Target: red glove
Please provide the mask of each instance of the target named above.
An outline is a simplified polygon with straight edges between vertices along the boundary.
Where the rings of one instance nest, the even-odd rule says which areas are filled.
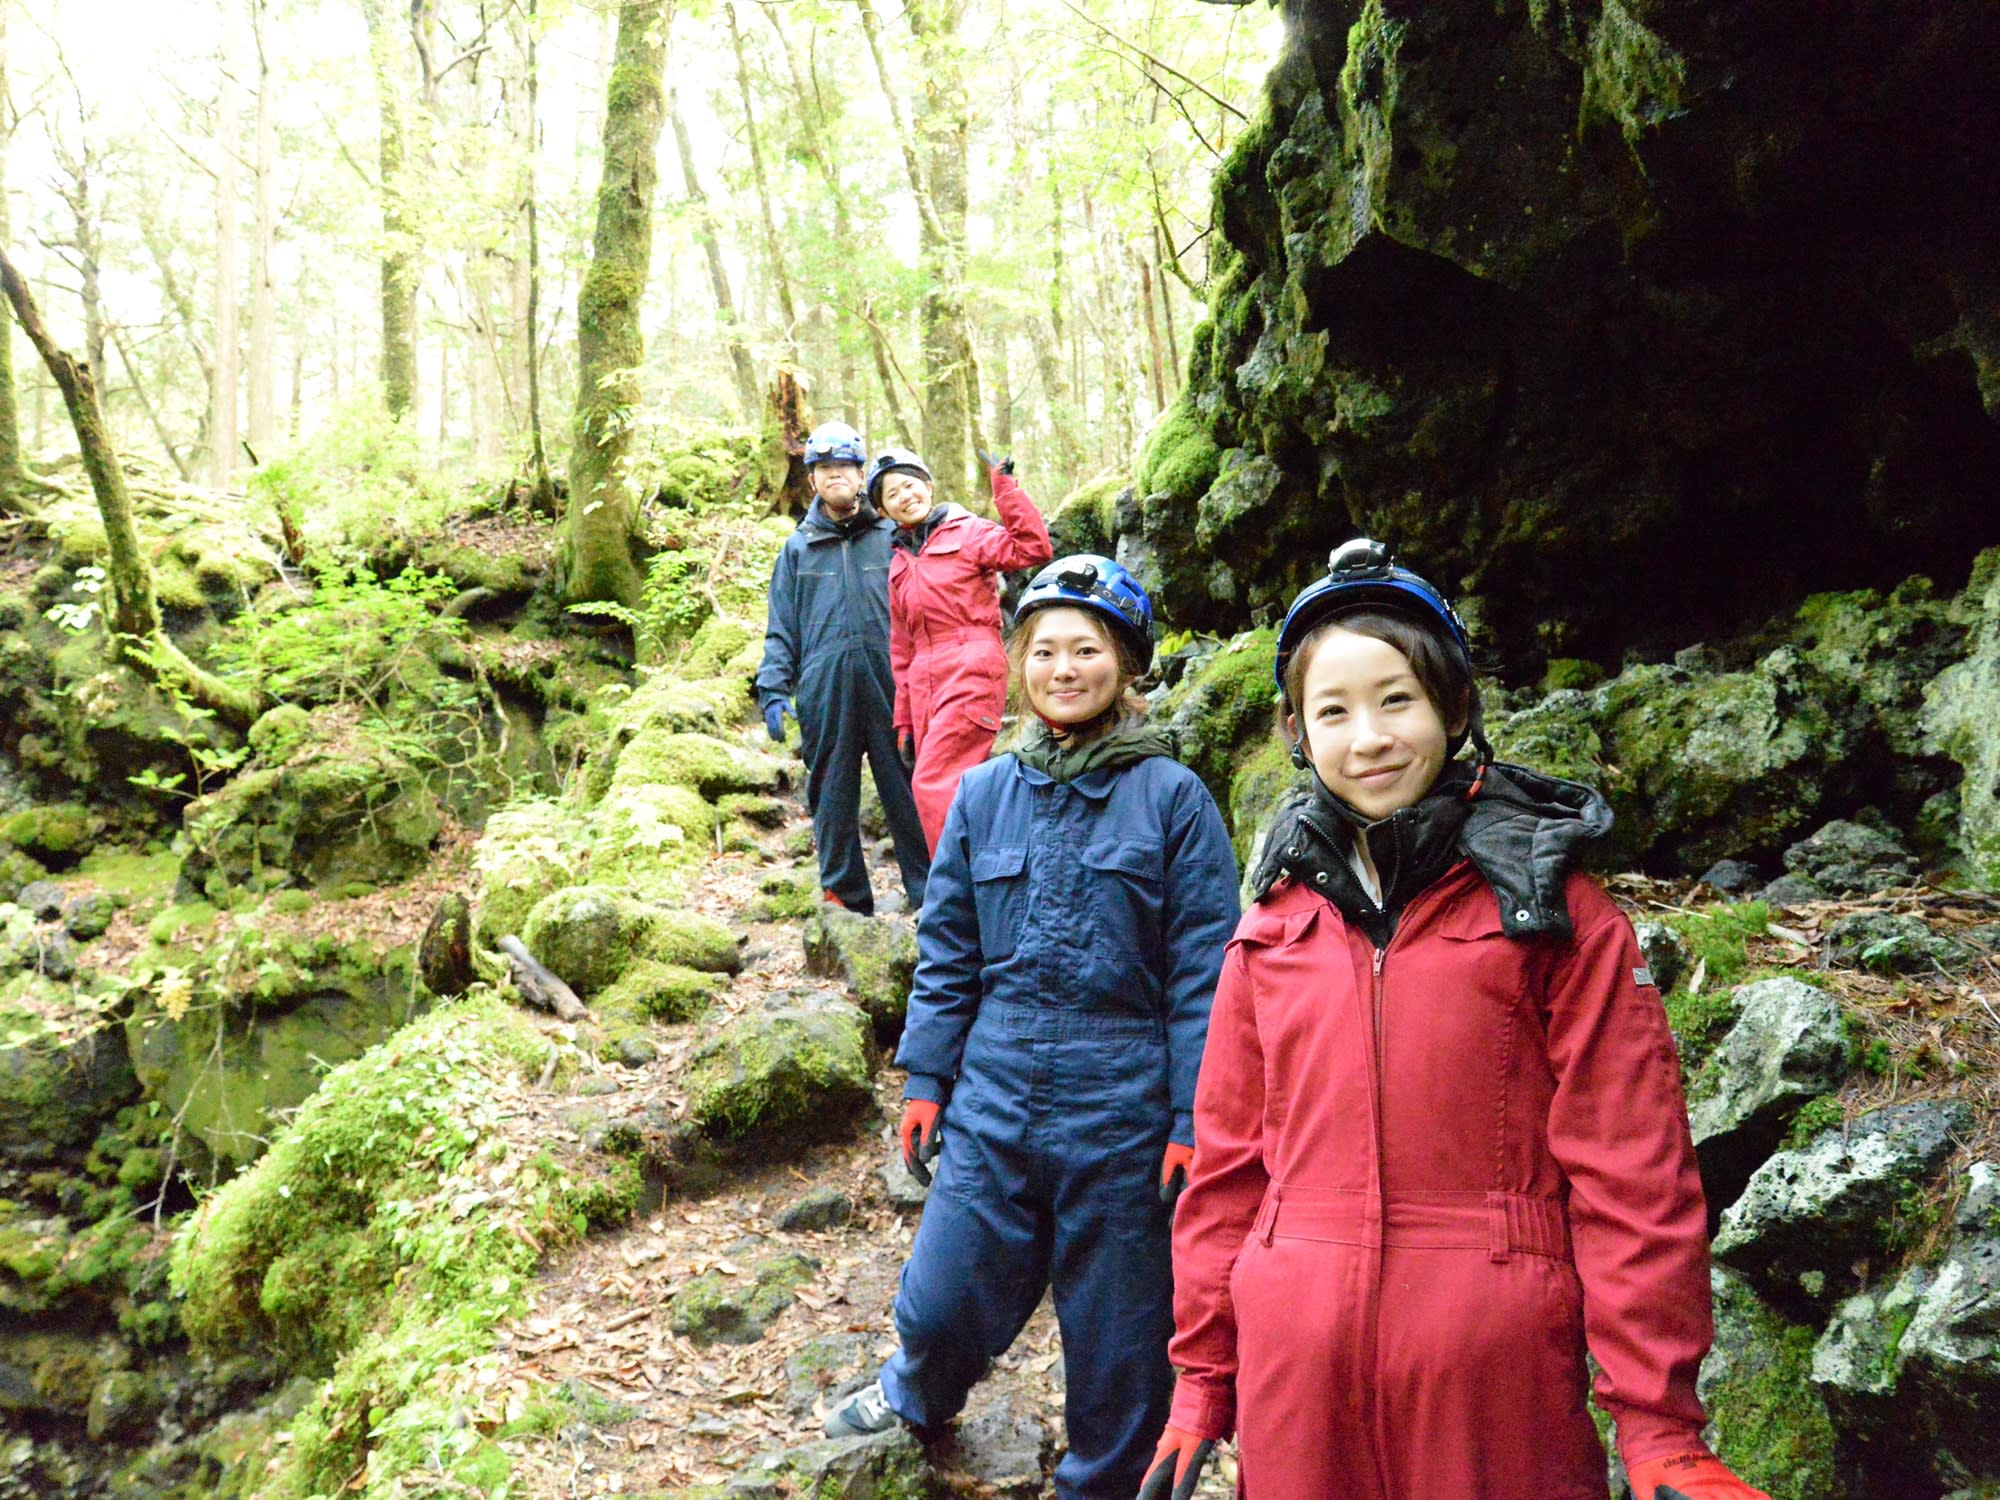
[[[941,1148],[938,1126],[942,1106],[933,1101],[912,1098],[906,1100],[898,1134],[905,1166],[921,1185],[928,1187],[933,1180],[928,1163],[936,1158]]]
[[[1770,1496],[1740,1480],[1713,1454],[1701,1449],[1682,1454],[1643,1461],[1629,1469],[1628,1480],[1635,1500],[1770,1500]]]
[[[1194,1147],[1169,1141],[1164,1150],[1161,1166],[1159,1193],[1161,1201],[1172,1207],[1187,1183],[1194,1157]]]
[[[1136,1500],[1189,1500],[1196,1488],[1203,1468],[1214,1447],[1214,1442],[1169,1425],[1165,1429],[1154,1456],[1153,1463]]]

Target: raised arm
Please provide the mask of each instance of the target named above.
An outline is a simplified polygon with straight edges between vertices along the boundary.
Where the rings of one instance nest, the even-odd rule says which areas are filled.
[[[988,523],[975,527],[963,550],[978,567],[1004,572],[1041,567],[1053,558],[1053,549],[1047,525],[1039,510],[1012,476],[995,469],[991,471],[993,497],[1001,524]]]

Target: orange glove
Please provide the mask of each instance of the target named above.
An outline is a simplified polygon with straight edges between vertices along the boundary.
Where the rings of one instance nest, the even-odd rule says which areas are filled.
[[[1161,1166],[1159,1193],[1161,1201],[1172,1208],[1187,1183],[1194,1157],[1194,1147],[1169,1141],[1164,1150]]]
[[[1190,1433],[1169,1425],[1165,1429],[1154,1456],[1153,1462],[1136,1500],[1188,1500],[1193,1495],[1204,1467],[1215,1445],[1213,1440],[1201,1439]]]
[[[906,1100],[898,1134],[904,1163],[914,1178],[925,1187],[931,1186],[932,1174],[928,1165],[940,1153],[939,1120],[942,1108],[937,1102],[913,1098]]]
[[[1644,1461],[1631,1468],[1627,1478],[1635,1500],[1771,1500],[1767,1494],[1747,1484],[1732,1473],[1719,1458],[1703,1449]]]

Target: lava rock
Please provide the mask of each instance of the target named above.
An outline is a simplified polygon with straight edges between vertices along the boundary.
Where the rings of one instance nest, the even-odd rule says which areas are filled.
[[[905,1165],[900,1149],[892,1147],[888,1157],[878,1170],[886,1199],[897,1209],[919,1209],[927,1201],[929,1188],[918,1182]]]
[[[1835,1429],[1824,1398],[1809,1380],[1812,1346],[1810,1334],[1766,1307],[1745,1278],[1718,1268],[1710,1273],[1716,1336],[1697,1378],[1697,1391],[1712,1424],[1705,1436],[1740,1475],[1763,1490],[1803,1500],[1843,1500],[1835,1470]]]
[[[68,934],[79,942],[89,942],[102,935],[110,925],[116,912],[116,904],[109,895],[102,892],[89,892],[71,899],[63,908],[61,914]]]
[[[989,1393],[962,1416],[957,1425],[951,1468],[979,1482],[981,1493],[1009,1500],[1033,1500],[1042,1493],[1046,1465],[1053,1445],[1053,1434],[1034,1412],[1009,1396]]]
[[[713,1343],[750,1344],[762,1338],[780,1315],[796,1302],[796,1287],[812,1279],[820,1264],[807,1256],[790,1253],[771,1258],[751,1268],[749,1283],[713,1272],[688,1281],[676,1292],[670,1304],[669,1324],[673,1331],[704,1347]]]
[[[1758,891],[1757,898],[1772,906],[1796,906],[1807,902],[1827,899],[1828,893],[1809,877],[1788,873],[1768,883]]]
[[[1953,972],[1966,966],[1975,956],[1970,947],[1934,931],[1916,915],[1875,912],[1855,912],[1837,919],[1824,933],[1825,956],[1830,963],[1851,965],[1882,973]]]
[[[774,1228],[789,1232],[809,1232],[831,1229],[847,1223],[853,1215],[853,1203],[847,1194],[834,1187],[828,1185],[814,1189],[781,1209],[773,1216]]]
[[[1827,993],[1793,978],[1773,978],[1738,987],[1734,995],[1736,1020],[1691,1083],[1689,1117],[1711,1215],[1735,1201],[1752,1175],[1779,1144],[1792,1117],[1805,1101],[1837,1090],[1847,1071],[1847,1051],[1840,1007]]]
[[[878,1040],[888,1042],[901,1031],[917,960],[917,940],[912,923],[885,915],[866,917],[824,904],[806,920],[803,937],[807,973],[844,983],[855,1003],[868,1015]]]
[[[1855,1264],[1884,1251],[1898,1202],[1929,1175],[1952,1149],[1951,1135],[1964,1126],[1969,1113],[1961,1102],[1922,1101],[1873,1111],[1840,1128],[1829,1129],[1800,1150],[1780,1151],[1757,1169],[1734,1204],[1725,1212],[1712,1250],[1717,1261],[1741,1271],[1774,1299],[1817,1301],[1855,1289]]]
[[[828,1408],[850,1392],[874,1380],[880,1361],[873,1354],[873,1339],[868,1335],[851,1331],[826,1335],[809,1340],[786,1360],[787,1402],[795,1417],[808,1418],[821,1403]]]
[[[38,922],[53,922],[60,917],[65,899],[65,894],[61,886],[51,881],[35,881],[23,886],[15,903],[30,912]]]
[[[725,1484],[720,1494],[727,1500],[777,1500],[781,1496],[811,1496],[818,1500],[903,1500],[938,1493],[941,1487],[914,1432],[900,1423],[884,1432],[859,1438],[827,1439],[760,1456]]]
[[[1833,895],[1870,894],[1913,881],[1918,874],[1915,858],[1901,843],[1884,832],[1849,821],[1835,819],[1783,852],[1785,870],[1808,878]]]
[[[692,1054],[686,1075],[690,1119],[712,1137],[741,1140],[754,1133],[769,1140],[819,1135],[850,1118],[872,1098],[872,1071],[867,1020],[856,1007],[836,998],[810,994],[796,1000],[778,999],[774,1008],[747,1012],[733,1017]]]
[[[1700,877],[1701,882],[1725,894],[1738,895],[1753,891],[1765,883],[1762,872],[1753,864],[1737,858],[1725,858],[1715,862]]]

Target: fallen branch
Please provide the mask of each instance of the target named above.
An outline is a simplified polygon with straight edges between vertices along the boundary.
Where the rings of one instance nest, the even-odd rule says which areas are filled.
[[[509,962],[510,978],[524,1000],[536,1008],[553,1013],[563,1020],[572,1022],[588,1020],[587,1009],[569,986],[535,959],[518,936],[510,934],[501,939],[498,946]]]

